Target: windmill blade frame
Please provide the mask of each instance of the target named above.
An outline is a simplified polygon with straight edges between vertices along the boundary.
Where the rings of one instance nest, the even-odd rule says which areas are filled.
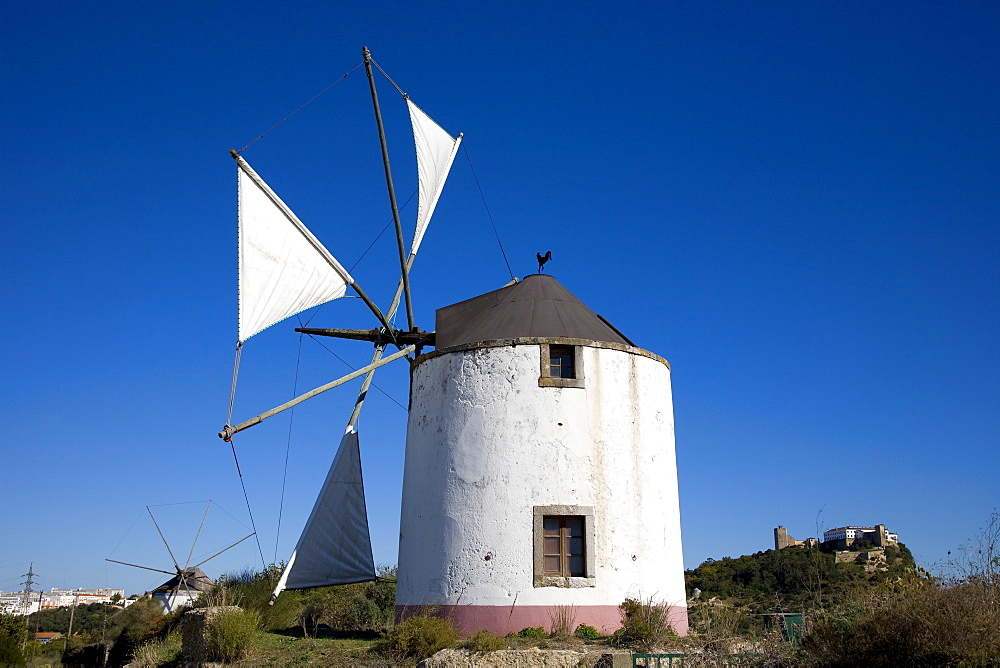
[[[303,333],[367,340],[376,344],[370,364],[234,426],[228,421],[219,436],[228,442],[238,433],[319,394],[364,375],[333,463],[303,533],[284,571],[274,595],[282,590],[294,566],[298,569],[291,579],[293,589],[376,579],[361,472],[357,427],[376,369],[405,356],[412,362],[411,355],[433,340],[433,333],[420,332],[415,325],[409,274],[464,135],[453,137],[410,100],[373,58],[365,46],[363,56],[376,121],[399,258],[400,278],[390,306],[385,315],[367,298],[347,272],[235,150],[230,152],[238,165],[239,178],[254,183],[249,191],[279,230],[287,221],[296,232],[279,231],[273,239],[291,238],[308,255],[314,251],[322,257],[322,263],[314,257],[303,261],[310,267],[323,265],[316,275],[333,270],[362,297],[381,325],[379,331],[295,329]],[[409,250],[405,246],[373,66],[379,69],[405,101],[412,128],[416,156],[419,199],[415,227]],[[244,326],[242,288],[240,294],[240,333],[230,406],[231,419],[241,344],[259,330],[259,322],[277,322],[307,307],[306,293],[316,292],[323,300],[312,305],[336,299],[339,288],[330,289],[331,282],[314,291],[309,272],[297,274],[290,287],[262,293],[268,299],[278,294],[291,296],[291,305],[252,307],[252,325]],[[323,568],[316,560],[329,556],[346,575],[322,574]],[[390,322],[405,303],[407,330],[396,329]],[[344,540],[351,555],[341,558],[330,537],[335,535]],[[305,538],[313,525],[319,526],[321,546],[315,547]],[[243,236],[240,237],[241,288],[243,279]],[[386,345],[395,345],[400,351],[385,356]],[[295,288],[299,275],[306,281],[299,292]],[[271,271],[269,256],[259,266]],[[255,316],[262,312],[277,315],[277,319]],[[243,197],[241,189],[241,236],[243,228]],[[337,514],[348,514],[350,518],[336,519]],[[329,504],[335,498],[341,505]]]

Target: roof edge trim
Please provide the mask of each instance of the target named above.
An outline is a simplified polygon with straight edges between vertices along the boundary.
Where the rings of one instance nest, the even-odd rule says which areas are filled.
[[[649,351],[634,346],[630,346],[617,343],[564,337],[522,337],[509,339],[500,339],[460,344],[435,350],[418,356],[411,365],[411,369],[425,361],[447,354],[472,350],[525,345],[553,344],[581,346],[613,350],[648,358],[661,363],[671,370],[670,363],[664,358]]]

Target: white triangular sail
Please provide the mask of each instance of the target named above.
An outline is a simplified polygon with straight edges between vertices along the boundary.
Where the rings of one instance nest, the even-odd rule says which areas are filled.
[[[319,496],[292,555],[273,594],[277,596],[283,589],[299,589],[376,580],[376,576],[369,532],[362,477],[358,435],[352,428],[343,437]]]
[[[271,189],[241,157],[237,157],[238,169],[239,229],[239,342],[243,342],[255,334],[288,317],[307,309],[343,296],[347,285],[355,283],[350,275]]]
[[[461,133],[456,139],[452,137],[407,97],[407,103],[412,125],[417,157],[419,198],[416,228],[410,254],[416,254],[439,198],[462,139]]]

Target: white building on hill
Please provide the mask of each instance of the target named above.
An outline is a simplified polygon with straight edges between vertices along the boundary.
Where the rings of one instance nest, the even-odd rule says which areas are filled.
[[[880,524],[873,527],[845,526],[824,531],[823,538],[823,544],[837,542],[848,547],[858,545],[866,540],[876,547],[883,547],[887,544],[898,544],[898,534],[888,532],[885,525]]]

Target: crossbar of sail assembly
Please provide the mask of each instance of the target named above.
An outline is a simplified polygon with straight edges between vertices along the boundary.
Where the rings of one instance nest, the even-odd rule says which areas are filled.
[[[220,438],[229,441],[233,435],[258,424],[264,420],[288,409],[302,402],[361,376],[372,370],[405,356],[414,351],[419,344],[414,344],[403,348],[391,355],[359,369],[341,378],[316,388],[279,406],[254,417],[235,426],[228,425],[218,434]]]

